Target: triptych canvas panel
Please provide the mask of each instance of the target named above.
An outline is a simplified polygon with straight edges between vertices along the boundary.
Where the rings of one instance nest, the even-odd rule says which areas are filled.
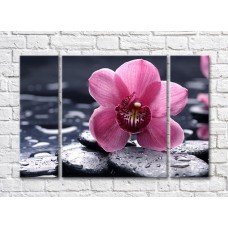
[[[152,178],[183,177],[208,177],[209,154],[208,149],[208,80],[209,60],[208,56],[173,56],[168,58],[169,65],[167,62],[167,56],[64,56],[60,58],[53,56],[43,56],[39,57],[23,56],[21,60],[21,152],[20,157],[21,171],[21,177],[57,177],[59,166],[63,177],[148,177]],[[58,76],[59,61],[61,61],[62,70]],[[60,112],[62,118],[59,124],[58,117]],[[60,79],[62,91],[59,91],[59,83]]]

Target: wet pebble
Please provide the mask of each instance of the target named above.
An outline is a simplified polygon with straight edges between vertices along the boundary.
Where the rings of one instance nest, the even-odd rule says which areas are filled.
[[[119,151],[112,153],[109,154],[109,165],[115,170],[116,174],[116,175],[123,176],[130,176],[153,177],[167,177],[166,154],[166,153],[156,151],[148,149],[145,149],[137,147],[125,147],[125,148]]]
[[[49,155],[51,156],[35,157],[31,157],[26,159],[22,159],[20,162],[20,176],[23,177],[30,177],[47,176],[52,175],[57,176],[58,170],[58,160],[56,156],[53,156]]]
[[[207,109],[205,109],[204,105],[193,105],[195,106],[191,106],[189,109],[190,112],[193,118],[194,119],[195,119],[200,123],[208,123],[209,119],[209,113]]]
[[[79,142],[88,148],[101,151],[104,151],[99,145],[89,130],[85,130],[79,135],[78,140]],[[135,142],[129,140],[126,145],[128,147],[132,146],[136,146]]]
[[[209,150],[208,141],[198,140],[188,140],[184,142],[184,143],[177,147],[172,149],[171,152],[171,154],[177,154],[179,153],[184,154],[188,154],[193,155],[203,160],[208,163],[209,161]]]
[[[170,156],[170,176],[173,177],[204,177],[208,176],[209,168],[208,164],[202,160],[193,155],[183,154],[176,154]]]
[[[63,147],[62,157],[63,167],[63,176],[103,176],[107,175],[108,171],[108,154],[106,153],[102,153],[98,151],[90,149],[89,149],[85,147],[79,143],[76,143]]]

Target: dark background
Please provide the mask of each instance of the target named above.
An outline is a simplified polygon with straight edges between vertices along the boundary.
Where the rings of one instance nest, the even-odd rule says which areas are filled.
[[[188,98],[190,98],[187,105],[186,106],[183,111],[176,116],[172,116],[172,118],[176,121],[185,129],[190,129],[193,127],[192,124],[192,117],[190,111],[189,113],[189,109],[192,105],[196,105],[200,103],[196,100],[198,94],[201,93],[208,93],[209,87],[209,81],[202,73],[200,67],[200,56],[172,56],[171,59],[171,82],[175,82],[188,89]]]
[[[150,62],[155,65],[158,69],[162,80],[166,80],[166,56],[63,56],[63,97],[72,99],[76,102],[85,103],[90,103],[94,102],[93,98],[89,95],[88,88],[88,79],[92,74],[93,72],[102,68],[108,68],[114,71],[121,65],[125,62],[136,59],[144,59]]]

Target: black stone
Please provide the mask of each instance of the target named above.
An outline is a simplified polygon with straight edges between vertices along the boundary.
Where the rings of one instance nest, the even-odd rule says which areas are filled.
[[[76,177],[83,176],[106,176],[108,173],[108,153],[102,153],[98,151],[89,149],[85,147],[79,143],[75,143],[68,146],[63,147],[62,157],[63,169],[63,176],[78,176]]]
[[[119,151],[112,153],[109,154],[109,165],[114,168],[115,174],[115,175],[120,176],[129,176],[152,177],[167,177],[167,176],[166,153],[164,153],[152,150],[140,148],[141,147],[125,147],[125,148]]]
[[[170,177],[206,177],[208,176],[209,168],[208,164],[202,160],[193,155],[183,154],[175,154],[170,156]]]
[[[101,148],[89,130],[85,130],[79,135],[78,140],[82,145],[86,146],[86,147],[91,149],[100,151],[105,152],[103,148]],[[135,142],[129,140],[126,145],[126,147],[136,146]]]
[[[50,155],[50,156],[37,157],[33,157],[25,159],[22,159],[20,162],[20,176],[23,177],[29,177],[48,176],[52,175],[57,176],[58,174],[58,160],[56,156],[54,156]]]
[[[205,109],[204,105],[193,105],[195,106],[191,106],[189,109],[189,110],[191,114],[193,119],[195,119],[200,123],[208,123],[209,119],[209,113],[207,109]]]
[[[209,161],[209,150],[208,141],[198,140],[188,140],[184,142],[184,143],[177,147],[172,149],[171,152],[171,154],[179,154],[177,153],[184,154],[188,154],[193,155],[203,160],[208,163]]]

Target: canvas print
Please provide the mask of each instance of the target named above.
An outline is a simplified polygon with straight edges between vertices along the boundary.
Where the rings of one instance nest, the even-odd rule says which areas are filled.
[[[209,161],[209,148],[208,144],[209,136],[209,98],[208,93],[209,89],[209,56],[171,56],[171,72],[170,95],[170,112],[171,116],[170,123],[170,135],[171,133],[170,142],[171,151],[170,164],[170,175],[173,177],[208,177]],[[184,134],[179,134],[174,128],[175,125],[183,129]],[[177,84],[182,87],[182,91],[173,89],[174,84]],[[178,146],[172,143],[173,138],[178,138],[179,140]],[[184,142],[180,144],[181,140]]]
[[[58,165],[58,161],[57,157],[58,153],[58,133],[59,135],[58,126],[58,56],[21,56],[20,61],[20,138],[20,173],[21,177],[56,177],[58,174],[57,169]]]
[[[166,128],[167,123],[166,90],[167,85],[166,78],[166,56],[63,56],[63,116],[62,137],[63,145],[61,157],[62,157],[63,177],[93,176],[142,177],[167,177],[167,132]]]

